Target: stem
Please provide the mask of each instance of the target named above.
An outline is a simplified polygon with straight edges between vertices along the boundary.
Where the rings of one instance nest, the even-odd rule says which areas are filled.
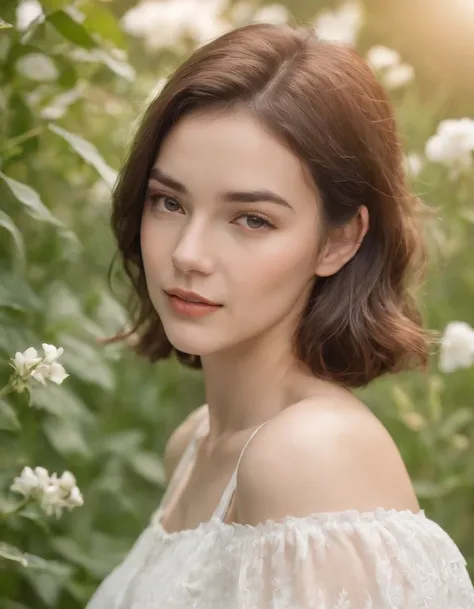
[[[6,384],[0,391],[0,398],[4,397],[6,395],[12,391],[12,389],[9,383]]]
[[[44,126],[38,126],[14,138],[7,140],[8,146],[15,146],[22,143],[27,140],[32,138],[40,134],[44,131]]]

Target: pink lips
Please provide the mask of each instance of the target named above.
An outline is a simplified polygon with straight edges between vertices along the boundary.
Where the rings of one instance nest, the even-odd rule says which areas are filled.
[[[178,314],[190,317],[201,317],[216,311],[222,306],[194,292],[177,288],[166,291],[171,308]]]

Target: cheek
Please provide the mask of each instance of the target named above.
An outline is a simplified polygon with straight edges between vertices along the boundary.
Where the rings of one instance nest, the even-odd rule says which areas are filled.
[[[145,216],[141,223],[140,232],[140,240],[143,263],[145,268],[145,272],[155,271],[159,268],[165,258],[167,247],[165,235],[161,235],[161,231],[157,231],[157,225],[151,221]]]
[[[297,298],[306,287],[314,276],[315,258],[314,248],[311,242],[300,240],[293,240],[283,244],[279,247],[265,253],[261,252],[259,256],[255,258],[249,266],[246,273],[241,277],[241,281],[247,285],[249,295],[259,294],[260,298],[269,299],[277,298],[281,300],[285,300],[285,294],[290,299]]]

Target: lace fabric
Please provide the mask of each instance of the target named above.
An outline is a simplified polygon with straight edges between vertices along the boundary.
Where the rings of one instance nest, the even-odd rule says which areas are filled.
[[[474,592],[463,556],[446,532],[422,513],[379,510],[368,513],[353,511],[313,515],[302,518],[289,517],[280,522],[269,521],[258,526],[227,524],[216,518],[193,529],[170,533],[165,532],[159,522],[152,523],[142,534],[125,560],[102,584],[86,609],[371,609],[474,609]]]
[[[162,525],[163,514],[193,463],[198,442],[207,428],[201,426],[180,461],[160,506],[126,558],[99,587],[85,609],[474,609],[474,591],[463,556],[449,535],[421,511],[417,513],[382,509],[364,513],[354,510],[286,518],[279,522],[271,521],[255,526],[224,522],[224,516],[235,488],[236,468],[211,520],[191,529],[168,533]]]

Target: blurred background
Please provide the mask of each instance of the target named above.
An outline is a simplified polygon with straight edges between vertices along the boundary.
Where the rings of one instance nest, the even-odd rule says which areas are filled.
[[[406,154],[406,171],[416,193],[439,211],[426,225],[431,266],[419,300],[427,326],[445,333],[444,354],[434,353],[427,373],[416,372],[383,379],[357,392],[382,420],[399,446],[426,514],[446,529],[460,547],[474,575],[474,231],[474,61],[474,0],[363,0],[347,3],[325,0],[286,0],[279,3],[224,0],[151,0],[137,4],[131,0],[28,0],[21,2],[2,0],[0,39],[0,388],[7,383],[11,370],[7,361],[17,352],[46,343],[65,348],[60,360],[70,375],[62,385],[31,386],[31,406],[24,393],[0,398],[0,609],[83,608],[98,582],[116,565],[144,527],[163,493],[165,481],[161,454],[167,437],[185,416],[204,401],[201,375],[170,362],[151,365],[135,356],[127,344],[101,346],[96,339],[116,333],[126,322],[127,286],[119,263],[107,280],[115,248],[109,227],[110,192],[142,111],[171,73],[196,47],[231,28],[255,21],[312,25],[322,37],[355,45],[388,89],[395,107]],[[72,471],[84,496],[84,505],[58,519],[46,516],[34,506],[5,518],[13,500],[8,488],[24,466],[42,466],[53,472]]]

